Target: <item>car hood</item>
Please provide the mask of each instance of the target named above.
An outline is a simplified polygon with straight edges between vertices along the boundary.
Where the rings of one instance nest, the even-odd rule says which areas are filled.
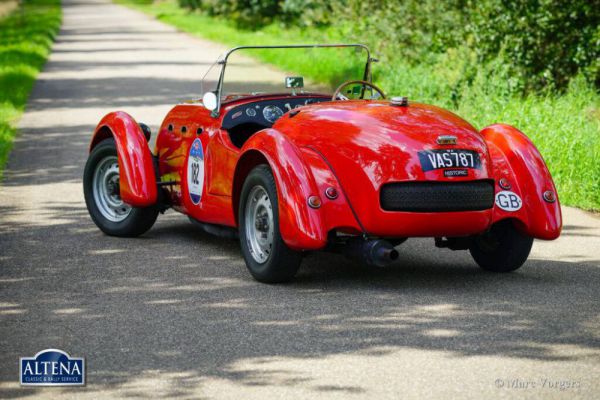
[[[487,179],[490,175],[487,148],[483,138],[472,125],[451,112],[431,105],[411,103],[407,106],[393,106],[387,101],[363,101],[329,102],[312,105],[290,112],[272,127],[284,134],[300,148],[309,148],[321,154],[333,169],[345,191],[355,203],[362,203],[364,207],[369,207],[369,202],[375,199],[381,186],[385,183],[412,180]],[[481,168],[470,172],[468,177],[446,178],[441,171],[422,171],[418,151],[450,148],[474,150],[480,154]],[[437,138],[444,135],[456,136],[456,145],[438,145]]]

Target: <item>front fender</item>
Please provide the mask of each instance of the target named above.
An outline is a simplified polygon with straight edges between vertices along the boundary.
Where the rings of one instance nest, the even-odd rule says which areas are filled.
[[[527,234],[538,239],[553,240],[559,236],[562,228],[562,218],[560,206],[555,186],[550,173],[540,153],[527,136],[512,126],[501,124],[495,124],[485,128],[480,132],[486,141],[492,161],[494,178],[497,183],[502,178],[507,178],[512,187],[511,191],[516,193],[522,198],[522,208],[514,212],[502,210],[497,204],[494,208],[493,222],[508,218],[512,218],[518,221],[517,227]],[[556,201],[551,203],[544,200],[543,193],[549,190],[556,194]],[[496,192],[502,191],[497,185]]]
[[[260,132],[251,137],[243,146],[240,160],[244,160],[244,155],[253,152],[260,152],[268,162],[276,181],[278,195],[280,232],[285,243],[290,247],[297,250],[314,250],[322,248],[327,244],[328,231],[335,227],[344,227],[350,230],[358,230],[356,222],[353,218],[339,184],[331,172],[325,165],[322,159],[309,149],[300,149],[287,139],[284,135],[273,129],[268,129]],[[323,193],[327,186],[334,186],[340,194],[337,199],[328,199]],[[307,201],[310,196],[319,196],[322,202],[321,208],[314,209],[309,206]]]
[[[120,196],[124,202],[136,207],[146,207],[157,203],[157,187],[153,159],[145,137],[138,123],[128,113],[118,111],[107,114],[96,127],[90,146],[90,151],[101,141],[112,136],[115,141],[117,150],[120,175]]]

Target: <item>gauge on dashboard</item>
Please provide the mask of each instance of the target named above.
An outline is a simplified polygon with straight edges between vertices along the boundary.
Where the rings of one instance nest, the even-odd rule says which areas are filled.
[[[279,107],[271,105],[269,105],[264,107],[263,111],[263,115],[266,120],[271,123],[273,123],[279,118],[283,115],[283,112]]]

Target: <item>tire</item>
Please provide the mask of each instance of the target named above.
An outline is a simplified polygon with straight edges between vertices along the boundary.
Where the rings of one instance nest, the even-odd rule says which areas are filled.
[[[302,253],[291,249],[285,244],[280,234],[279,223],[277,190],[273,174],[267,165],[259,165],[250,172],[243,185],[241,193],[239,208],[239,232],[241,248],[248,270],[257,281],[265,283],[277,283],[289,281],[294,277],[301,263]]]
[[[110,138],[104,140],[94,147],[89,156],[84,169],[83,186],[86,205],[91,218],[101,231],[108,235],[123,237],[136,237],[148,231],[156,221],[159,210],[158,206],[142,207],[132,207],[122,202],[118,193],[118,159],[116,145],[114,139]]]
[[[533,238],[518,231],[510,220],[504,220],[497,223],[487,232],[475,238],[470,247],[470,253],[478,265],[482,268],[488,271],[505,273],[514,271],[521,267],[527,259],[533,244]]]

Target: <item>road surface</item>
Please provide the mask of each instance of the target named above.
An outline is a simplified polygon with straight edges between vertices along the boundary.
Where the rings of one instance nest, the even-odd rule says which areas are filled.
[[[121,108],[155,129],[172,103],[199,95],[199,79],[206,67],[222,52],[224,47],[184,35],[135,11],[103,1],[64,0],[64,24],[50,58],[33,91],[0,191],[0,398],[36,397],[89,399],[104,398],[163,397],[227,399],[304,398],[350,399],[495,398],[592,398],[600,393],[600,218],[565,207],[563,236],[555,242],[536,242],[530,260],[516,274],[498,275],[482,272],[466,253],[434,249],[433,240],[410,240],[400,247],[400,260],[388,269],[369,270],[335,255],[317,254],[306,257],[296,282],[284,285],[265,285],[254,282],[247,273],[237,243],[202,234],[181,215],[168,211],[148,234],[138,239],[120,239],[104,236],[89,219],[83,199],[81,180],[90,134],[104,113]],[[87,360],[86,388],[39,388],[18,386],[18,360],[46,348],[58,348]]]

